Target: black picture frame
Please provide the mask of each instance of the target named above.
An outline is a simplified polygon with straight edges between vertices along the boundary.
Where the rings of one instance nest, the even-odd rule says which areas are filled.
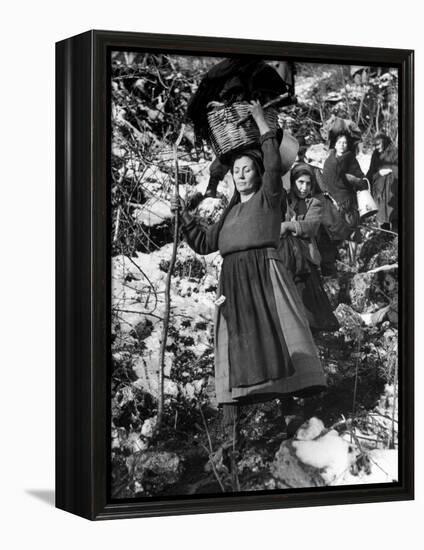
[[[414,118],[413,51],[409,50],[294,43],[254,40],[100,31],[93,30],[56,43],[56,317],[56,507],[92,520],[180,514],[220,512],[405,500],[414,498],[414,392],[413,381],[414,265],[413,204]],[[110,256],[109,249],[110,221],[107,186],[108,178],[108,141],[110,118],[107,107],[109,82],[108,53],[114,49],[142,50],[197,55],[257,55],[265,58],[315,62],[336,62],[359,65],[388,65],[399,68],[399,136],[401,192],[400,202],[399,277],[400,281],[399,370],[399,482],[385,485],[350,486],[252,494],[166,498],[153,498],[143,501],[112,502],[108,496],[109,467],[108,462],[109,415],[108,387]]]

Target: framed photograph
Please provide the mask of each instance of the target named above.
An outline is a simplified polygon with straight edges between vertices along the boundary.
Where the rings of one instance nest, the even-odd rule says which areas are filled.
[[[90,520],[402,500],[413,499],[413,320],[414,316],[413,259],[413,51],[402,50],[170,35],[92,31],[56,43],[57,348],[56,367],[56,506]]]

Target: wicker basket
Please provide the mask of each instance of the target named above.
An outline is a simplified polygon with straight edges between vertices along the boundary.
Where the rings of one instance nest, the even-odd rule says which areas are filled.
[[[256,124],[251,116],[239,126],[237,123],[248,115],[250,106],[247,102],[238,102],[226,107],[222,107],[209,112],[208,115],[208,132],[211,145],[216,155],[220,156],[235,150],[259,143],[259,132]],[[278,129],[278,112],[274,107],[270,107],[264,110],[265,119],[271,129],[274,130]]]

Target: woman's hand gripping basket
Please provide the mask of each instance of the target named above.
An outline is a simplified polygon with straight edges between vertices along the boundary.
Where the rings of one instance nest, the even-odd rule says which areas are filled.
[[[213,109],[208,112],[208,130],[210,142],[216,156],[220,156],[252,145],[259,144],[259,133],[258,128],[250,114],[251,105],[247,102],[236,102],[227,106],[219,106]],[[264,109],[264,115],[267,123],[271,130],[278,130],[278,110],[271,106]]]

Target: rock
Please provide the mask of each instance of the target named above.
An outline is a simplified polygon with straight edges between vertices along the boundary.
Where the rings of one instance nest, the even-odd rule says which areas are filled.
[[[183,393],[186,398],[186,399],[191,400],[195,398],[195,388],[193,384],[191,383],[186,383],[183,389]]]
[[[342,333],[347,341],[352,340],[356,340],[360,332],[362,331],[361,326],[363,326],[363,320],[359,313],[353,310],[349,305],[342,303],[336,309],[334,313],[340,324],[340,333]]]
[[[303,465],[308,465],[309,467],[316,468],[326,485],[336,484],[343,474],[349,471],[355,461],[356,455],[353,446],[343,439],[336,430],[332,430],[317,439],[302,441],[293,441],[293,447],[297,457]]]
[[[315,439],[317,437],[322,433],[325,428],[323,422],[316,417],[312,417],[302,424],[300,428],[296,431],[296,440],[302,440],[306,441]]]
[[[127,458],[126,465],[134,481],[140,483],[144,489],[152,493],[156,494],[168,486],[176,483],[181,477],[183,470],[182,462],[177,453],[160,451],[159,452],[151,451],[142,451]]]
[[[286,487],[309,487],[335,484],[345,472],[350,470],[356,459],[356,455],[353,446],[343,439],[335,430],[326,431],[323,422],[317,418],[312,417],[301,426],[296,433],[295,440],[284,442],[275,456],[271,471],[278,482],[280,488]]]
[[[253,481],[243,482],[242,487],[242,491],[255,491],[274,490],[278,488],[276,480],[269,474],[268,475],[264,474],[265,475],[259,476],[261,477],[259,481]]]
[[[336,308],[339,303],[340,287],[340,282],[337,278],[323,277],[323,283],[324,289],[329,299],[330,303],[333,308]]]
[[[143,424],[141,429],[141,433],[144,437],[149,438],[151,438],[154,434],[156,428],[157,422],[157,416],[155,416],[145,420]]]
[[[175,397],[177,397],[179,393],[179,388],[177,383],[171,380],[165,380],[164,383],[164,394],[168,396]]]
[[[374,274],[364,273],[358,273],[349,281],[347,289],[347,294],[353,309],[359,313],[363,312],[369,300],[370,296],[371,287],[374,282],[375,276]]]
[[[324,480],[317,469],[304,464],[297,457],[292,442],[286,441],[281,444],[279,449],[275,455],[273,463],[271,465],[271,473],[276,481],[276,486],[281,489],[288,488],[311,487],[318,487],[326,485]]]
[[[265,469],[266,465],[262,456],[253,448],[249,448],[244,452],[242,454],[242,458],[237,464],[238,470],[240,474],[246,473],[256,473],[260,471]]]
[[[153,330],[153,324],[149,319],[145,318],[144,318],[134,327],[134,331],[139,341],[143,340],[149,336],[150,336]]]
[[[130,433],[127,439],[126,445],[125,446],[133,453],[134,453],[145,450],[148,446],[146,442],[142,440],[140,436],[138,434],[134,433]]]
[[[203,387],[205,383],[205,381],[203,378],[194,381],[193,384],[195,391],[196,394],[199,394],[202,390]]]

